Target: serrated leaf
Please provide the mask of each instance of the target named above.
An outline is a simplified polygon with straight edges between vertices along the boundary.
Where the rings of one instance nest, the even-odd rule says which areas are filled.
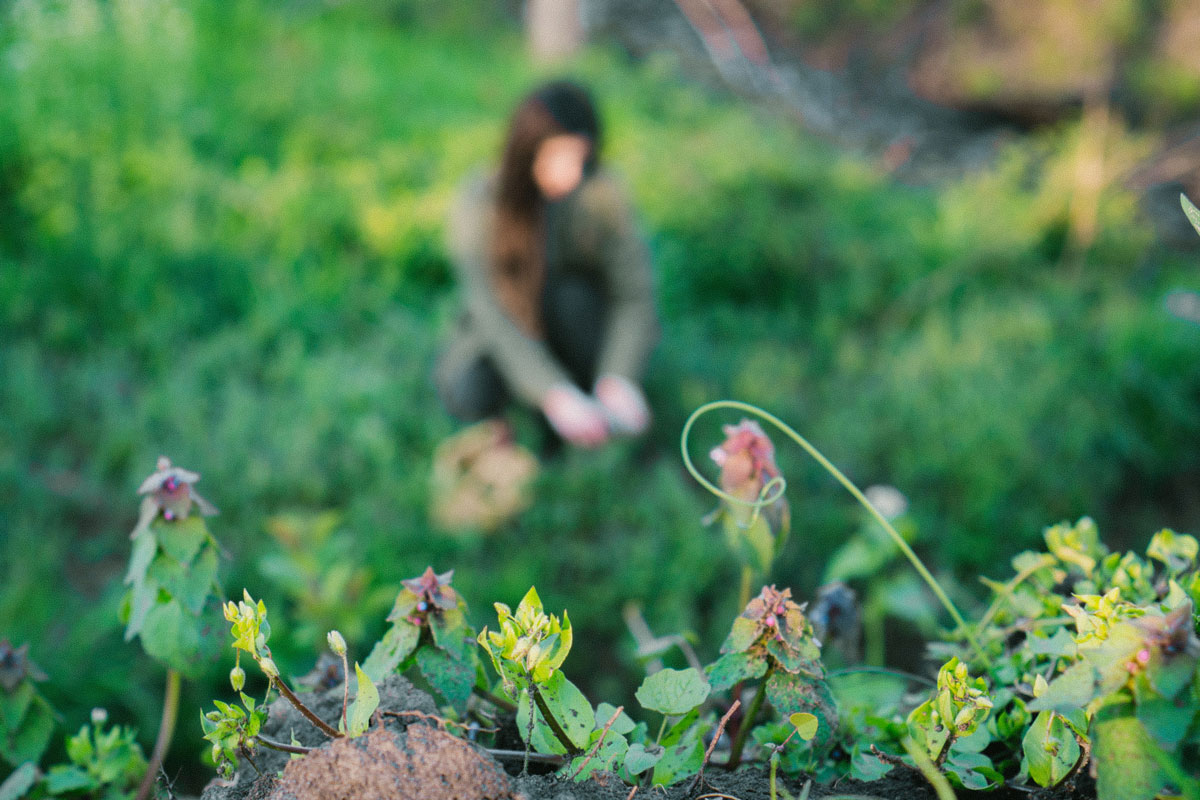
[[[695,668],[680,670],[665,668],[647,677],[642,683],[635,695],[639,703],[645,708],[670,716],[681,715],[700,705],[708,696],[711,690],[709,685]]]
[[[0,800],[22,800],[38,779],[38,770],[36,764],[30,760],[22,764],[0,784]]]
[[[425,646],[417,649],[415,659],[419,670],[429,683],[455,708],[464,709],[473,689],[475,676],[474,664],[468,662],[455,660],[445,651],[438,648]]]
[[[741,681],[760,678],[765,674],[768,667],[766,659],[760,656],[752,656],[744,652],[730,652],[723,655],[706,668],[707,677],[712,690],[719,691],[729,688]]]
[[[379,706],[379,694],[374,684],[356,661],[355,670],[357,681],[357,693],[353,702],[347,712],[347,735],[353,738],[365,733],[369,725],[371,717]]]
[[[380,682],[403,662],[413,651],[419,642],[420,627],[401,621],[388,630],[372,650],[363,664],[363,669],[373,681]]]

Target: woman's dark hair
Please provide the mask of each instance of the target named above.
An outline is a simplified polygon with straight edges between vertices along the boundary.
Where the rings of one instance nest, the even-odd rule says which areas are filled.
[[[586,137],[591,144],[583,175],[590,175],[595,168],[600,139],[599,121],[590,92],[572,81],[560,80],[545,84],[532,92],[518,105],[510,121],[498,177],[491,254],[492,283],[501,304],[518,325],[532,335],[540,335],[540,299],[545,270],[543,247],[544,230],[543,209],[545,200],[533,177],[533,163],[542,143],[551,137],[564,134],[576,134]]]

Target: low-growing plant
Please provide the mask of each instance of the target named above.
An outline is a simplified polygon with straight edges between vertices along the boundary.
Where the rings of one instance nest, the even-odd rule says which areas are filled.
[[[404,674],[414,669],[451,705],[462,712],[475,687],[479,654],[474,644],[476,636],[467,619],[467,604],[450,584],[454,570],[439,574],[429,567],[420,577],[405,580],[386,621],[393,623],[365,660],[363,670],[373,681],[380,681],[393,670]]]
[[[0,800],[40,800],[53,797],[70,798],[92,798],[96,800],[130,800],[147,772],[147,763],[133,730],[122,726],[106,727],[107,711],[98,708],[93,710],[91,724],[85,724],[76,735],[67,738],[65,744],[68,762],[54,765],[43,773],[34,761],[26,761],[0,785]]]
[[[379,704],[378,689],[356,661],[355,668],[357,691],[354,702],[349,702],[349,674],[345,639],[338,631],[329,631],[327,642],[334,655],[342,660],[345,685],[341,718],[336,728],[320,718],[284,680],[272,656],[268,643],[271,633],[266,607],[262,600],[256,601],[243,589],[243,599],[237,602],[229,601],[224,607],[225,618],[231,625],[236,662],[229,675],[231,686],[241,699],[241,707],[215,700],[216,710],[205,713],[201,719],[204,736],[212,745],[211,755],[220,775],[231,777],[241,756],[253,763],[253,754],[259,745],[297,754],[308,752],[308,748],[272,741],[259,733],[266,718],[266,708],[275,689],[315,727],[329,738],[356,737],[365,733]],[[265,698],[259,703],[244,692],[246,674],[240,663],[243,651],[256,663],[268,682]]]

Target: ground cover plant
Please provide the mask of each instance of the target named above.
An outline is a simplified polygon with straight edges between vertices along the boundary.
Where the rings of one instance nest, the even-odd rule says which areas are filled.
[[[575,70],[597,87],[609,125],[609,155],[630,181],[655,252],[665,336],[650,375],[658,428],[647,443],[563,461],[539,480],[536,505],[494,536],[431,534],[426,483],[430,452],[453,427],[437,407],[426,379],[451,296],[439,225],[457,179],[494,155],[507,107],[536,77],[517,55],[517,26],[479,6],[437,10],[413,4],[128,3],[6,3],[0,33],[0,374],[0,632],[46,672],[31,708],[60,710],[59,734],[80,729],[98,704],[150,754],[162,715],[163,666],[121,640],[132,494],[158,454],[167,451],[220,488],[223,587],[261,592],[277,623],[272,656],[284,676],[307,673],[332,628],[364,659],[389,627],[387,604],[429,564],[454,570],[473,630],[495,624],[488,601],[516,602],[535,584],[550,609],[569,609],[577,636],[567,673],[588,697],[633,709],[643,673],[617,608],[636,600],[655,631],[693,634],[711,660],[743,606],[731,591],[760,549],[729,553],[721,532],[695,524],[711,506],[678,466],[675,437],[690,410],[713,396],[741,396],[804,424],[857,481],[902,485],[912,498],[901,530],[966,613],[979,569],[1034,543],[1044,522],[1092,513],[1123,550],[1160,524],[1189,531],[1196,462],[1197,327],[1163,311],[1169,291],[1195,288],[1194,260],[1153,246],[1127,192],[1105,187],[1098,238],[1081,253],[1068,252],[1067,199],[1081,128],[1071,123],[1013,145],[991,168],[939,189],[894,185],[876,164],[835,155],[782,121],[693,86],[667,58],[635,65],[599,46]],[[797,460],[790,536],[774,538],[769,582],[809,598],[831,554],[850,530],[879,531]],[[912,607],[935,620],[939,608],[898,550],[887,568],[898,589],[876,599],[888,631]],[[228,686],[228,666],[213,658],[181,685],[181,707],[204,708]],[[198,788],[201,731],[184,721],[166,768]],[[67,763],[65,736],[49,735],[43,763]],[[1122,135],[1109,144],[1116,159],[1138,141]],[[873,577],[846,576],[862,594]]]

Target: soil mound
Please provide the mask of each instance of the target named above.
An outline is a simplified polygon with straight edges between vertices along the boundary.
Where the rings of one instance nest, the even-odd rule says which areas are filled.
[[[303,758],[289,762],[267,800],[368,800],[375,798],[446,800],[498,800],[511,797],[509,778],[496,762],[475,746],[436,728],[424,724],[410,726],[404,734],[378,728],[357,739],[339,739]]]

